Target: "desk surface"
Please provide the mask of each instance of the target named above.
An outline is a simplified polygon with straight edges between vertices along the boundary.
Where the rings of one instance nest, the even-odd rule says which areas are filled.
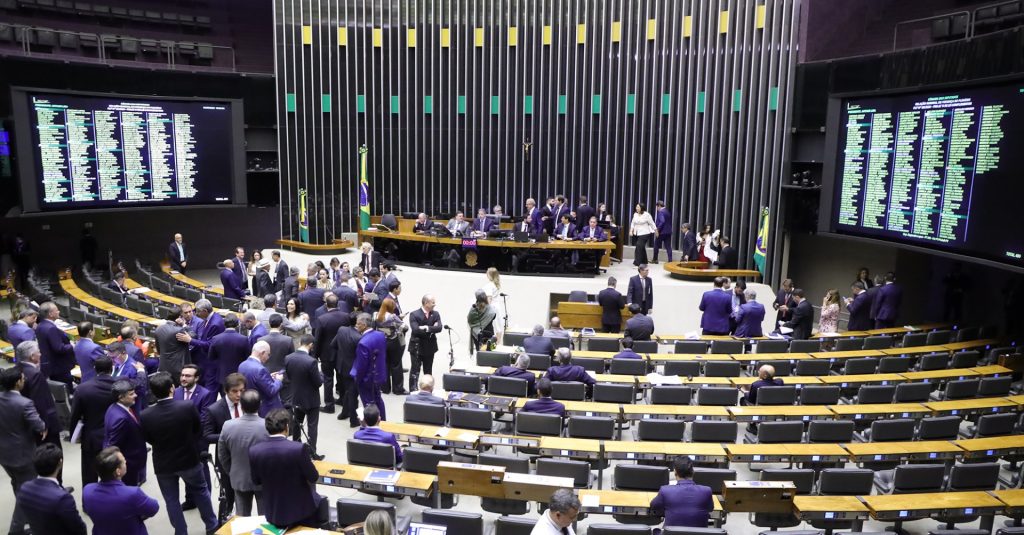
[[[813,352],[811,353],[812,357],[819,359],[839,359],[862,358],[879,358],[885,355],[878,350],[851,350],[849,351]]]
[[[968,349],[981,349],[987,346],[996,345],[1001,342],[997,339],[990,339],[983,339],[945,344],[942,347],[949,351],[956,351]]]
[[[862,496],[864,502],[872,512],[929,510],[944,509],[1001,507],[1003,503],[998,499],[986,492],[944,492],[939,493],[901,494]]]
[[[523,243],[510,240],[476,239],[477,247],[523,248],[538,249],[561,249],[612,250],[616,247],[613,242],[608,240],[600,242],[568,241],[555,240],[545,243],[537,243],[529,242]],[[358,234],[359,240],[379,238],[402,241],[458,245],[462,245],[462,238],[433,236],[425,234],[419,234],[412,232],[388,232],[372,230],[360,230]]]
[[[672,405],[632,404],[623,404],[622,409],[623,415],[671,415],[684,416],[688,415],[727,418],[730,416],[729,407],[723,406]]]
[[[78,287],[76,283],[70,277],[70,273],[66,277],[61,277],[60,284],[62,289],[70,296],[79,301],[99,309],[125,318],[134,320],[142,323],[159,326],[163,321],[111,304],[87,293]]]
[[[959,453],[964,450],[952,442],[940,440],[934,441],[883,442],[855,443],[842,444],[840,445],[854,457],[869,457],[875,455],[899,455],[941,453]]]
[[[373,471],[378,469],[369,467],[321,461],[313,461],[320,477],[327,477],[354,482],[363,483],[368,475]],[[435,476],[402,471],[395,486],[421,491],[430,491],[435,481]],[[343,473],[332,473],[332,470],[339,470]]]
[[[919,403],[882,403],[878,404],[853,404],[831,405],[829,406],[835,414],[840,415],[875,414],[898,414],[905,413],[909,414],[926,413],[933,412],[926,405]]]
[[[990,491],[991,494],[1007,505],[1007,507],[1017,509],[1024,508],[1024,489],[1004,489],[1002,490]]]
[[[799,513],[824,512],[838,512],[867,513],[869,508],[855,496],[795,496],[793,500],[795,510]]]
[[[955,444],[964,450],[970,452],[986,452],[990,450],[1015,449],[1020,449],[1024,448],[1024,435],[1009,435],[1005,436],[984,438],[963,439],[954,441]]]
[[[832,375],[819,377],[822,383],[829,384],[838,384],[847,383],[852,384],[873,383],[873,384],[906,382],[903,376],[897,373],[874,373],[876,374],[853,375]]]
[[[773,405],[760,406],[756,405],[752,406],[731,406],[725,407],[733,417],[750,417],[757,416],[761,417],[772,416],[779,416],[794,417],[798,416],[817,417],[833,417],[834,413],[829,406],[823,405],[802,405],[798,406],[786,405],[771,406]]]
[[[604,445],[606,453],[616,453],[663,454],[667,457],[672,457],[680,455],[688,455],[725,458],[726,452],[722,445],[713,443],[671,442],[657,442],[641,441],[637,442],[615,441],[606,441]]]
[[[935,401],[931,401],[922,403],[931,410],[938,412],[943,412],[956,410],[961,411],[981,409],[987,409],[1009,407],[1015,407],[1019,405],[1016,401],[1000,397],[994,397],[990,398],[979,398],[959,400]]]
[[[679,276],[683,278],[693,278],[710,280],[720,276],[733,278],[746,277],[756,280],[761,278],[761,273],[756,270],[728,269],[713,269],[688,267],[682,262],[668,262],[663,265],[665,271],[675,276]]]
[[[754,455],[773,456],[793,456],[808,457],[819,456],[846,457],[848,454],[846,450],[838,444],[778,443],[780,444],[726,444],[724,447],[731,456],[750,456]]]
[[[212,293],[222,295],[224,294],[223,289],[221,288],[210,286],[202,282],[176,271],[171,270],[168,264],[161,264],[161,271],[175,280],[193,288]]]

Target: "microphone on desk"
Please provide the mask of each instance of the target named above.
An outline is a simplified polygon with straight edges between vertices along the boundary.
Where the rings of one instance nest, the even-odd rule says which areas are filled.
[[[503,297],[507,297],[509,295],[505,293],[499,293],[499,296]]]
[[[451,327],[447,325],[443,325],[443,328],[446,330],[451,330]]]

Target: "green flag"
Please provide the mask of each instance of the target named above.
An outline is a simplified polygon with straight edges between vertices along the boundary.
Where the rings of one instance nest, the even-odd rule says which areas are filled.
[[[309,226],[307,206],[308,196],[306,189],[299,189],[299,241],[305,243],[309,243]]]
[[[360,229],[364,230],[370,228],[370,220],[369,189],[367,170],[367,158],[368,148],[364,145],[359,148],[359,156],[360,176],[359,189]]]
[[[761,212],[755,249],[753,256],[753,263],[764,277],[767,251],[769,220],[769,209],[765,206]]]

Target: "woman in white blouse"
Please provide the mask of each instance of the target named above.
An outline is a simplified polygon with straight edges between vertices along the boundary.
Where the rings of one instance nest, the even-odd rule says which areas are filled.
[[[631,222],[630,231],[630,235],[636,236],[636,245],[633,262],[635,266],[643,265],[648,263],[646,248],[648,243],[656,231],[655,223],[644,203],[637,203],[635,207],[635,212]]]
[[[282,326],[284,333],[292,337],[297,343],[304,334],[309,334],[310,330],[309,316],[305,313],[298,311],[298,302],[296,298],[289,298],[286,304],[286,312]]]
[[[506,314],[504,300],[499,296],[502,292],[501,286],[500,275],[496,268],[491,267],[487,269],[486,274],[488,281],[481,289],[488,295],[489,302],[496,312],[495,318],[493,322],[493,329],[497,340],[501,343],[503,334],[504,318]]]

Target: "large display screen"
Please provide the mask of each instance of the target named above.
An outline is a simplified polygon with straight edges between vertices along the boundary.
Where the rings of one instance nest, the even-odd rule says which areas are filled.
[[[1024,192],[1024,82],[1009,84],[924,93],[841,99],[840,104],[830,225],[833,232],[891,240],[1024,267],[1024,224],[1021,209]]]
[[[31,161],[22,166],[23,202],[27,211],[42,211],[171,205],[229,204],[235,201],[236,169],[236,102],[173,99],[26,91],[15,92],[15,99],[22,99],[23,121],[29,132],[19,142],[19,156],[29,155]]]

